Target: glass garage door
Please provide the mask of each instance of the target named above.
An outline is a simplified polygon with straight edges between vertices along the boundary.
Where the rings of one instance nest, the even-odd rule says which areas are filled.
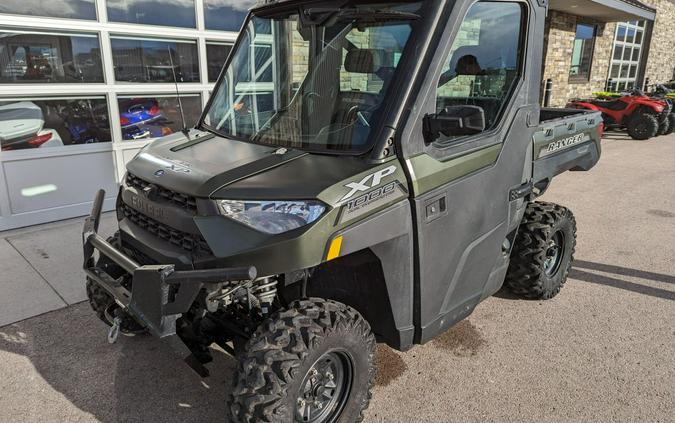
[[[89,212],[94,194],[101,187],[107,191],[105,209],[112,210],[119,182],[124,175],[126,163],[149,142],[181,130],[183,115],[189,127],[195,124],[227,58],[248,10],[256,0],[63,0],[53,1],[27,0],[0,0],[0,231],[85,215]]]
[[[645,36],[645,21],[634,21],[618,23],[616,33],[613,52],[610,69],[610,78],[612,81],[612,85],[611,89],[617,91],[627,91],[635,88],[638,80]]]

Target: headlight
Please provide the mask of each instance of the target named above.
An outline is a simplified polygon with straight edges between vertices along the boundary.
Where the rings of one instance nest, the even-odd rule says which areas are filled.
[[[217,200],[220,211],[223,215],[242,223],[256,230],[270,234],[280,234],[313,223],[323,214],[326,208],[321,202],[315,201],[249,201]]]

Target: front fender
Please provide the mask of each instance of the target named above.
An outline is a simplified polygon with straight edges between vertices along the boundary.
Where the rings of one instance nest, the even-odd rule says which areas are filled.
[[[666,108],[665,103],[660,105],[660,102],[652,99],[636,99],[634,103],[638,105],[643,109],[645,108],[658,114],[662,113]]]

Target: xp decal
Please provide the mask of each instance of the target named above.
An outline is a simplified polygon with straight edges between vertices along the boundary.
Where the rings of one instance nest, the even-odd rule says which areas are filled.
[[[381,206],[393,203],[395,201],[407,197],[407,192],[398,181],[394,181],[378,187],[367,193],[348,201],[340,217],[340,224],[361,216]]]
[[[384,178],[393,174],[394,174],[397,168],[394,165],[364,177],[360,182],[349,183],[344,186],[352,190],[339,201],[343,202],[351,198],[359,192],[365,192],[375,187],[379,186]]]

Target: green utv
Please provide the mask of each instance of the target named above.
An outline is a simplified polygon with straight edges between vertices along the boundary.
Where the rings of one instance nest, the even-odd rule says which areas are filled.
[[[231,419],[236,422],[360,422],[371,397],[376,341],[403,351],[425,343],[471,314],[478,304],[505,286],[528,298],[547,299],[556,295],[566,281],[575,249],[576,228],[572,212],[559,205],[535,202],[558,173],[591,169],[600,158],[602,126],[599,112],[540,108],[542,52],[547,0],[312,1],[292,0],[267,3],[252,9],[197,127],[147,145],[129,164],[116,204],[119,232],[107,240],[97,234],[104,193],[99,192],[83,233],[89,301],[100,318],[111,326],[108,339],[113,343],[118,334],[149,333],[167,341],[198,373],[206,376],[213,343],[240,360],[231,402]]]

